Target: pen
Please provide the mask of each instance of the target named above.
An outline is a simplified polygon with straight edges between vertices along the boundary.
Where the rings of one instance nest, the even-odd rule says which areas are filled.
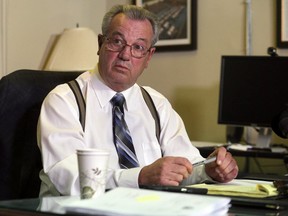
[[[215,161],[216,160],[216,156],[212,156],[214,157],[208,158],[205,160],[197,162],[191,165],[193,165],[193,167],[197,167],[198,166],[207,164]]]
[[[174,186],[166,186],[148,185],[140,185],[140,188],[144,189],[148,189],[161,191],[174,192],[182,193],[197,194],[207,194],[208,190],[207,188],[194,188],[190,187]]]

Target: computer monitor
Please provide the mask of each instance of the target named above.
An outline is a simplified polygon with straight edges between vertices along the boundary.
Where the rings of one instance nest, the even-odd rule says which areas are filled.
[[[271,126],[273,119],[283,111],[287,107],[288,99],[288,57],[254,56],[222,56],[221,63],[221,70],[220,89],[219,100],[218,123],[227,125],[256,127],[259,131],[258,140],[255,146],[262,147],[269,147],[271,136]]]

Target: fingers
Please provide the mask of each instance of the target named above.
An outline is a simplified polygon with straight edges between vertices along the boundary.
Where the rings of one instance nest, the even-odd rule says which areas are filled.
[[[139,184],[143,184],[164,185],[171,185],[175,186],[179,185],[181,181],[182,181],[189,176],[192,172],[192,165],[187,159],[179,157],[165,157],[160,159],[159,159],[152,164],[143,168],[142,169],[139,175]]]
[[[220,179],[218,180],[221,182],[226,182],[230,181],[236,177],[238,173],[238,167],[236,161],[235,161],[230,153],[228,153],[225,159],[220,165],[215,168],[215,170],[218,174]]]
[[[177,172],[177,171],[181,173],[181,174],[185,174],[186,177],[188,177],[188,175],[192,173],[192,169],[193,169],[192,165],[188,159],[181,157],[167,157],[167,160],[171,160],[172,166],[175,166],[175,170],[173,171]],[[179,169],[176,169],[177,168]]]
[[[216,155],[217,156],[217,160],[213,163],[210,164],[206,166],[206,173],[215,180],[221,182],[228,182],[235,178],[238,174],[238,167],[237,163],[229,151],[228,153],[227,150],[223,147],[221,147],[217,149],[208,157]]]
[[[159,169],[160,176],[159,183],[162,185],[179,185],[181,181],[188,177],[189,173],[190,175],[192,171],[192,166],[190,162],[185,158],[179,157],[165,157],[161,159],[160,158]]]
[[[226,157],[228,152],[227,151],[224,147],[219,147],[221,148],[217,148],[213,153],[208,156],[210,157],[217,156],[216,164],[219,165],[221,165],[223,161],[224,161]]]

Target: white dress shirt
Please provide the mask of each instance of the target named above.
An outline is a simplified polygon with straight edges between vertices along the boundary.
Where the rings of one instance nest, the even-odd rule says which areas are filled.
[[[180,156],[188,158],[192,163],[203,159],[196,148],[192,145],[186,131],[182,120],[165,97],[150,87],[145,87],[151,96],[159,114],[161,127],[160,140],[160,145],[157,140],[155,130],[155,122],[143,98],[139,85],[135,84],[130,88],[121,93],[125,96],[126,102],[124,105],[125,119],[131,134],[136,154],[141,167],[129,169],[120,169],[118,162],[118,156],[113,141],[112,118],[112,107],[110,100],[116,93],[104,84],[98,72],[84,72],[77,79],[86,102],[86,119],[85,132],[83,132],[79,119],[78,107],[74,96],[71,90],[67,84],[59,85],[48,94],[42,105],[38,126],[38,142],[42,155],[43,165],[43,169],[40,174],[42,182],[41,187],[40,196],[51,195],[80,195],[78,175],[78,170],[76,152],[77,149],[89,148],[97,148],[106,149],[110,151],[109,165],[109,169],[106,188],[111,188],[119,186],[134,187],[138,187],[138,176],[141,168],[152,163],[156,160],[163,156]],[[209,178],[202,167],[198,167],[193,170],[192,175],[182,183],[185,184],[191,184],[200,182]]]

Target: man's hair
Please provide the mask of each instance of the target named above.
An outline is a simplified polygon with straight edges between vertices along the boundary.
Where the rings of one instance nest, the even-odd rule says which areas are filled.
[[[154,46],[158,40],[159,32],[158,20],[155,14],[141,7],[139,7],[135,5],[115,5],[106,13],[103,19],[102,26],[102,33],[103,35],[107,35],[109,30],[110,25],[113,18],[115,16],[118,14],[122,13],[130,19],[133,20],[146,20],[146,19],[151,23],[153,31],[152,46]]]

